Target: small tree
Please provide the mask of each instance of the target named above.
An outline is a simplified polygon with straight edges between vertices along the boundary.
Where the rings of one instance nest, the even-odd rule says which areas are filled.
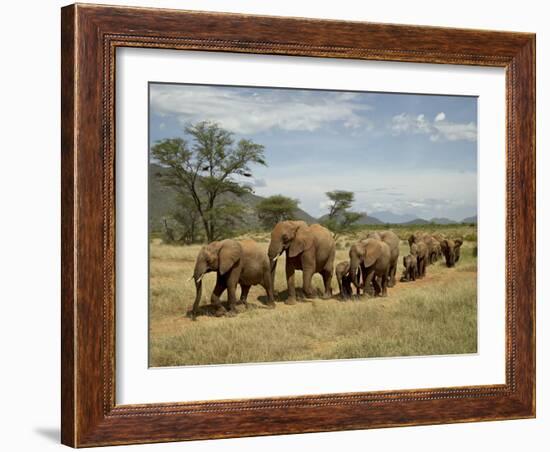
[[[259,220],[266,229],[271,229],[280,221],[295,219],[295,213],[298,207],[299,201],[282,195],[274,195],[260,201],[255,207]]]
[[[335,239],[341,234],[350,231],[358,220],[362,217],[362,214],[349,211],[355,199],[353,192],[338,190],[325,193],[329,199],[329,212],[326,218],[323,222],[323,225],[332,231]]]
[[[239,177],[252,177],[251,165],[255,164],[266,165],[264,158],[264,146],[243,138],[235,144],[231,133],[217,124],[205,121],[185,127],[187,139],[179,138],[166,139],[155,143],[151,150],[152,156],[163,166],[169,169],[162,177],[162,182],[167,186],[174,188],[180,195],[191,200],[201,221],[208,242],[221,238],[228,223],[234,223],[234,218],[227,218],[227,215],[234,216],[238,213],[234,207],[228,208],[221,205],[220,196],[230,193],[237,196],[241,196],[252,191],[250,187],[239,181]]]
[[[163,220],[163,240],[164,242],[169,244],[175,242],[175,237],[173,228],[168,224],[166,217],[164,217]]]

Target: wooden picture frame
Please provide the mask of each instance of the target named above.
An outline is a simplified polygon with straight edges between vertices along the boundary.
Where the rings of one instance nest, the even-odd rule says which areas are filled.
[[[62,382],[62,443],[75,447],[187,440],[491,420],[529,418],[535,416],[535,34],[443,28],[152,9],[82,5],[76,4],[62,8]],[[500,385],[318,395],[312,396],[135,405],[115,405],[115,126],[114,121],[115,51],[119,46],[283,55],[503,67],[506,71],[506,383]]]

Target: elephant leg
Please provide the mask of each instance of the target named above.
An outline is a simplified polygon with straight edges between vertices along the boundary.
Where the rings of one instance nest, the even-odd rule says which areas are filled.
[[[239,277],[238,272],[233,272],[228,276],[227,280],[227,284],[228,300],[229,310],[234,313],[236,310],[235,306],[237,301],[236,294],[236,289],[238,282]]]
[[[365,269],[363,272],[363,293],[365,293],[371,295],[376,295],[376,288],[378,285],[374,276],[374,273],[371,269],[370,271]]]
[[[359,270],[360,274],[358,275],[360,283],[360,287],[363,291],[363,295],[364,294],[368,292],[367,287],[367,272],[365,267],[361,265]],[[362,284],[361,281],[361,277],[362,279]]]
[[[248,308],[247,299],[249,291],[251,286],[249,285],[241,285],[241,292],[240,301],[244,304],[246,308]]]
[[[371,277],[374,290],[374,295],[375,297],[380,295],[381,293],[381,287],[376,276],[373,273],[373,276]]]
[[[287,264],[285,269],[286,273],[288,292],[288,297],[285,303],[289,305],[292,305],[296,303],[295,282],[295,270],[293,266]]]
[[[266,291],[267,297],[267,306],[271,308],[275,307],[274,299],[274,295],[272,281],[272,277],[270,273],[266,273],[264,276],[262,286]]]
[[[395,286],[396,282],[395,280],[395,276],[397,268],[397,261],[395,261],[391,266],[389,272],[389,279],[388,286],[391,287]]]
[[[302,272],[303,272],[303,288],[304,296],[307,298],[314,298],[315,294],[313,290],[312,285],[313,270],[309,268],[304,268]]]
[[[222,306],[220,298],[222,294],[226,288],[226,283],[225,279],[221,276],[217,275],[216,283],[213,291],[211,297],[211,304],[216,306],[215,316],[220,316],[224,315],[226,311],[224,307]]]
[[[218,306],[221,306],[221,302],[220,298],[226,288],[226,283],[223,277],[219,275],[217,275],[215,287],[214,288],[211,297],[211,304]]]
[[[323,270],[322,273],[323,280],[325,289],[324,298],[330,298],[332,295],[332,288],[331,284],[332,276],[332,270]]]
[[[344,289],[345,299],[351,299],[353,295],[352,285],[351,284],[351,280],[347,278],[344,281]]]
[[[388,280],[389,278],[387,274],[383,274],[381,278],[381,296],[386,298],[387,294]]]
[[[340,297],[341,299],[345,299],[343,290],[342,277],[341,279],[338,275],[337,277],[337,281],[339,290]]]

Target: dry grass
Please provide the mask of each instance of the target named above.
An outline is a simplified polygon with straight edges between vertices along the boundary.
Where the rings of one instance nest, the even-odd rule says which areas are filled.
[[[200,246],[168,246],[155,239],[151,245],[150,348],[150,366],[167,366],[322,359],[364,358],[369,357],[472,353],[477,351],[477,264],[472,252],[474,242],[465,242],[460,261],[456,268],[448,269],[441,262],[428,267],[426,279],[411,283],[399,283],[390,289],[388,298],[364,298],[359,301],[307,300],[293,306],[277,303],[276,309],[267,309],[261,302],[266,295],[260,286],[252,287],[249,296],[249,309],[234,317],[221,318],[202,316],[193,321],[186,315],[193,302],[195,293],[194,284],[189,278]],[[286,287],[283,261],[277,267],[276,286],[278,302],[286,299]],[[360,237],[354,236],[340,237],[336,262],[346,260],[349,244]],[[204,279],[203,305],[207,302],[214,284],[215,274],[207,274]],[[258,233],[253,237],[267,249],[268,235]],[[318,274],[314,276],[314,286],[321,291],[323,282]],[[301,287],[301,271],[296,274],[296,287]],[[401,246],[401,255],[408,253],[408,247],[404,241]],[[459,231],[455,235],[465,235],[475,230],[470,227],[470,231]],[[333,293],[337,293],[337,283],[333,277]],[[409,231],[397,231],[403,239]]]

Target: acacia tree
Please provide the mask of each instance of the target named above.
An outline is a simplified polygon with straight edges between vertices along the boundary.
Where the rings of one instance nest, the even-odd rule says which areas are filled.
[[[329,199],[329,210],[328,219],[330,220],[338,218],[340,216],[351,207],[354,201],[354,193],[352,192],[340,190],[334,190],[336,191],[325,192],[326,195]]]
[[[282,195],[274,195],[264,199],[257,204],[255,208],[259,219],[263,226],[268,229],[271,229],[280,221],[295,219],[295,211],[297,210],[299,201]]]
[[[233,134],[216,123],[204,121],[189,125],[184,130],[186,137],[166,139],[155,143],[151,150],[152,155],[157,162],[170,170],[161,176],[162,184],[173,188],[180,195],[191,200],[201,220],[207,240],[210,242],[223,236],[224,228],[233,223],[240,213],[241,206],[235,203],[220,203],[220,196],[229,193],[240,196],[253,191],[250,187],[238,181],[239,177],[252,177],[251,164],[267,165],[264,159],[264,146],[243,138],[235,144]]]
[[[355,212],[349,211],[355,199],[354,193],[352,192],[340,190],[330,191],[325,193],[329,199],[329,212],[323,224],[330,230],[332,231],[335,238],[341,234],[350,231],[357,221],[361,218],[362,214]]]

